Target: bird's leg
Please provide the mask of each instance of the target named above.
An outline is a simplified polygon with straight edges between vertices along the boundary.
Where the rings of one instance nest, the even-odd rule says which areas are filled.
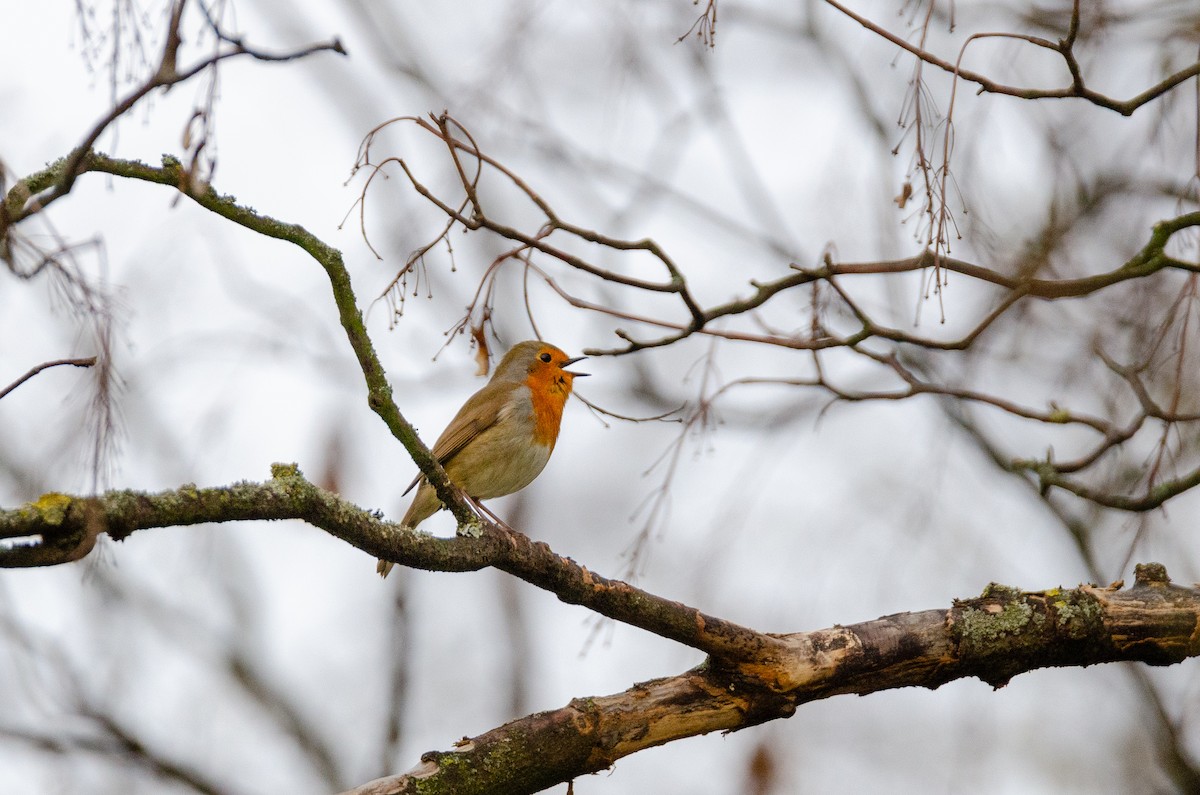
[[[512,532],[518,532],[488,508],[479,501],[469,496],[468,499],[474,508],[486,516],[496,524],[505,529]]]

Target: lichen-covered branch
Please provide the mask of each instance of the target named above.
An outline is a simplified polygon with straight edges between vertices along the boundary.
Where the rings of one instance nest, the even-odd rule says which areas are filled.
[[[191,485],[154,494],[117,489],[92,498],[50,493],[20,508],[0,511],[0,539],[9,539],[9,545],[0,545],[0,568],[51,566],[79,559],[89,552],[101,532],[121,541],[137,530],[215,522],[298,519],[322,529],[377,558],[431,571],[460,572],[495,567],[552,593],[565,602],[583,606],[603,615],[722,658],[769,661],[784,653],[783,644],[775,638],[597,574],[520,533],[492,523],[479,523],[474,532],[441,539],[386,520],[308,482],[294,464],[275,464],[272,479],[264,483],[244,482],[225,487],[202,488]]]
[[[177,489],[154,493],[115,489],[93,497],[51,493],[19,508],[0,511],[0,539],[8,539],[13,546],[0,546],[0,568],[52,566],[79,559],[88,553],[100,532],[122,541],[142,529],[238,521],[300,519],[376,554],[387,553],[423,568],[446,571],[475,571],[489,565],[478,547],[458,538],[442,539],[410,532],[400,532],[398,526],[309,483],[294,465],[273,465],[272,479],[263,483],[242,482],[224,487],[199,487],[188,483]]]
[[[1082,666],[1125,660],[1166,666],[1200,654],[1200,591],[1171,584],[1162,565],[1138,565],[1135,586],[1122,591],[1122,584],[1029,592],[991,584],[980,597],[958,601],[951,608],[899,614],[853,625],[779,636],[788,653],[768,664],[719,664],[712,661],[679,675],[638,684],[620,694],[576,699],[560,709],[527,716],[457,744],[452,751],[426,753],[412,771],[363,784],[346,795],[401,795],[405,793],[530,793],[608,768],[624,756],[675,740],[716,731],[732,731],[792,715],[801,704],[841,694],[863,694],[910,686],[933,688],[957,679],[976,677],[999,688],[1017,674],[1045,667]]]

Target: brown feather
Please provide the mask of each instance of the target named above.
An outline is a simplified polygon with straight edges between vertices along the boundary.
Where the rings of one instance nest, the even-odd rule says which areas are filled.
[[[436,441],[431,451],[443,467],[473,439],[497,422],[500,408],[505,405],[504,395],[522,385],[517,381],[497,381],[494,377],[490,382],[469,398]],[[410,492],[425,476],[418,474],[403,494]]]

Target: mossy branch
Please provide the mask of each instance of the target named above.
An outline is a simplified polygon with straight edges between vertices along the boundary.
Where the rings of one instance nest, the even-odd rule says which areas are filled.
[[[272,478],[264,483],[242,482],[223,487],[198,487],[192,483],[156,494],[120,489],[89,497],[52,493],[19,508],[0,511],[0,539],[18,540],[10,547],[0,546],[0,568],[52,566],[79,559],[88,553],[100,532],[120,541],[141,529],[237,521],[298,519],[304,521],[375,555],[386,555],[410,565],[436,571],[472,571],[488,566],[488,549],[465,538],[439,538],[407,530],[308,482],[294,464],[277,464],[272,466]]]
[[[102,531],[120,541],[140,529],[231,521],[300,519],[376,557],[430,571],[459,572],[494,567],[552,593],[566,603],[581,605],[605,616],[722,658],[769,662],[786,651],[775,638],[597,574],[524,535],[489,522],[480,524],[480,532],[441,539],[386,520],[308,482],[294,464],[275,464],[271,480],[264,483],[243,482],[224,487],[201,488],[191,484],[154,494],[119,489],[89,498],[53,493],[20,508],[0,511],[0,538],[13,540],[8,546],[0,545],[0,568],[59,565],[86,555]]]

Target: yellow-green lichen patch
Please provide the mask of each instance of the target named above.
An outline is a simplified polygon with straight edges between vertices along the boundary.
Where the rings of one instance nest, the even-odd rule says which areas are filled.
[[[49,525],[56,526],[61,525],[72,502],[73,498],[66,494],[51,492],[42,495],[35,501],[27,506],[37,513],[40,519]]]
[[[274,479],[282,479],[294,477],[303,477],[297,463],[277,463],[271,464],[271,477]]]
[[[1102,609],[1097,601],[1075,592],[1069,592],[1066,598],[1057,599],[1050,604],[1058,625],[1068,638],[1075,640],[1081,640],[1090,636],[1097,623],[1102,621]]]
[[[995,642],[1007,636],[1015,636],[1028,631],[1031,627],[1038,628],[1045,621],[1045,617],[1033,609],[1030,605],[1019,598],[1004,601],[988,602],[978,607],[965,607],[956,623],[960,650],[964,655],[985,653],[994,646]]]
[[[462,536],[473,538],[480,538],[483,533],[483,526],[481,522],[477,520],[474,520],[461,524],[457,527],[456,534]]]
[[[958,602],[958,614],[951,626],[961,657],[976,664],[985,663],[986,667],[998,664],[998,668],[1004,668],[1003,659],[1027,643],[1034,643],[1049,628],[1046,614],[1032,603],[1031,596],[1014,587],[991,583],[984,590],[980,598]]]

